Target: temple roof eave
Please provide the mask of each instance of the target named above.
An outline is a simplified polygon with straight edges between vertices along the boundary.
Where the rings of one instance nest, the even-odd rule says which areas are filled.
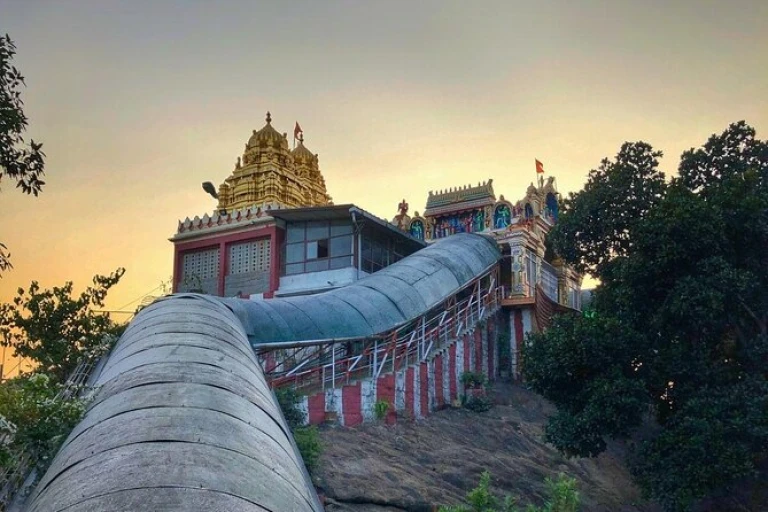
[[[430,207],[429,205],[422,216],[427,217],[432,217],[445,214],[455,213],[462,210],[466,210],[482,208],[495,204],[495,199],[491,198],[483,198],[474,200],[457,202],[444,205]]]

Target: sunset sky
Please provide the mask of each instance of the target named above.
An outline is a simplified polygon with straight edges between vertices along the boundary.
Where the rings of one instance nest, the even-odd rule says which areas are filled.
[[[172,274],[172,236],[179,220],[212,211],[216,203],[201,190],[201,181],[222,182],[230,173],[252,130],[261,128],[268,109],[278,130],[290,133],[297,119],[304,129],[307,148],[319,154],[321,170],[336,204],[352,203],[390,220],[404,197],[413,210],[423,211],[428,191],[494,178],[495,193],[517,201],[535,176],[534,158],[540,159],[563,193],[580,189],[588,171],[627,140],[645,140],[665,152],[664,170],[675,171],[681,151],[700,144],[733,121],[744,119],[768,139],[768,1],[653,0],[635,1],[397,1],[373,2],[263,1],[221,2],[0,0],[0,32],[9,34],[19,47],[15,62],[28,81],[23,96],[30,121],[29,136],[44,143],[47,185],[39,198],[23,195],[5,181],[0,197],[0,240],[8,245],[15,268],[0,279],[0,301],[35,279],[48,288],[72,279],[80,289],[96,274],[127,267],[123,282],[109,295],[108,308],[117,309],[153,289]]]

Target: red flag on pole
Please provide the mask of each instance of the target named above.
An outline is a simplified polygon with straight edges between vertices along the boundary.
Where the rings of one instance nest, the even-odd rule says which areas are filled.
[[[295,125],[294,132],[294,139],[297,139],[299,134],[299,133],[303,133],[303,131],[300,126],[298,122],[298,120]]]
[[[542,162],[541,162],[537,159],[535,159],[536,171],[538,173],[544,173],[544,170]]]

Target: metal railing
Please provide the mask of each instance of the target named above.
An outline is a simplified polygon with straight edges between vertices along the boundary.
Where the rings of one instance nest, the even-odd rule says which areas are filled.
[[[304,393],[329,389],[365,378],[376,378],[385,372],[394,372],[427,359],[433,354],[448,345],[501,308],[503,289],[497,285],[495,271],[490,271],[474,281],[471,295],[466,288],[461,299],[457,301],[456,295],[446,300],[443,307],[436,308],[403,326],[386,333],[370,337],[312,342],[288,348],[275,348],[265,345],[257,348],[257,353],[272,387],[291,386]]]

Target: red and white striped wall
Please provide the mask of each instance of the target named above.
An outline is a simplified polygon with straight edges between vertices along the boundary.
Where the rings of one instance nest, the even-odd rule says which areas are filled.
[[[381,399],[390,404],[386,418],[386,423],[393,423],[399,418],[423,418],[433,411],[449,406],[462,395],[461,374],[467,371],[483,372],[493,380],[498,372],[498,346],[496,340],[500,315],[480,324],[426,360],[393,373],[383,374],[376,379],[370,378],[305,397],[301,405],[306,414],[308,424],[319,424],[325,422],[327,416],[335,416],[341,425],[354,426],[374,419],[374,404]]]

